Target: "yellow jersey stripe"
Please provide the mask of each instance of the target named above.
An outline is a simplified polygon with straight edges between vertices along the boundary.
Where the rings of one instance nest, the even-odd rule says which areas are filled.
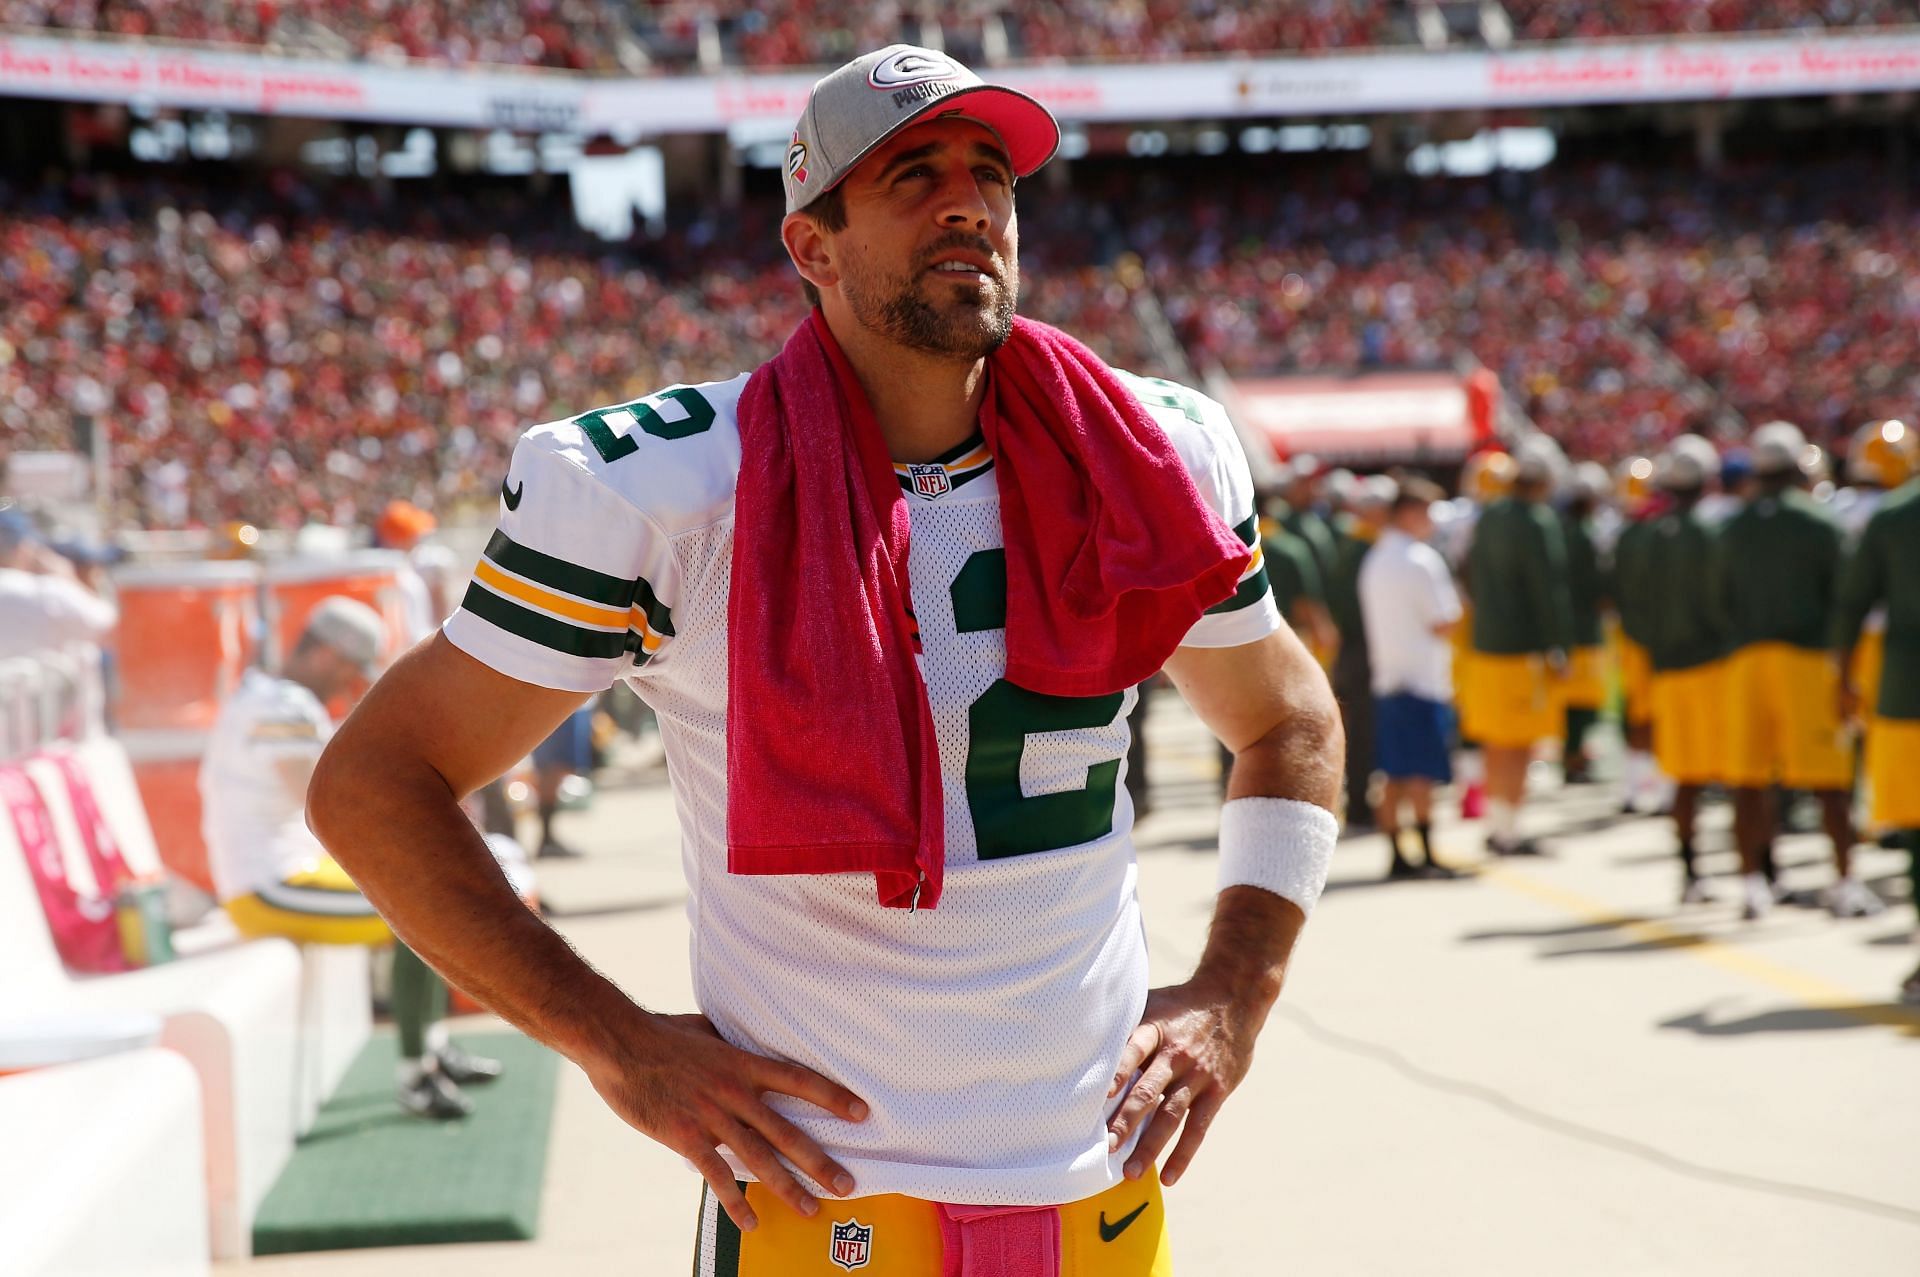
[[[549,591],[507,575],[484,557],[475,567],[475,578],[497,592],[571,622],[602,628],[624,630],[629,628],[630,616],[637,613],[637,609],[620,610],[587,603]]]

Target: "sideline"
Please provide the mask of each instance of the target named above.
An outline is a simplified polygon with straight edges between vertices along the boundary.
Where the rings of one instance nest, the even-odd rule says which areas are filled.
[[[1587,923],[1613,928],[1627,937],[1679,953],[1743,977],[1791,997],[1808,1008],[1900,1031],[1906,1036],[1920,1038],[1920,1011],[1889,1003],[1877,1004],[1820,978],[1793,969],[1691,929],[1673,926],[1657,920],[1621,914],[1599,901],[1505,866],[1482,866],[1476,877],[1564,911]]]

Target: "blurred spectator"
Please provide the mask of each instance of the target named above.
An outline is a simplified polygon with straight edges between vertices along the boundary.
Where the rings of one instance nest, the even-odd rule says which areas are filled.
[[[1503,0],[1517,40],[1575,40],[1617,36],[1704,35],[1758,31],[1791,31],[1827,28],[1866,27],[1912,23],[1916,16],[1912,5],[1896,0],[1626,0],[1595,4],[1587,0]]]
[[[458,605],[452,597],[457,572],[450,549],[427,541],[438,525],[435,516],[410,502],[398,500],[390,502],[373,525],[375,546],[406,554],[408,563],[397,581],[405,602],[408,641],[414,644],[435,631]]]
[[[94,31],[119,36],[255,46],[306,56],[349,53],[357,59],[388,61],[414,59],[447,64],[505,64],[580,70],[617,70],[616,39],[622,21],[615,6],[603,0],[339,0],[0,0],[0,25]]]
[[[1051,61],[1154,61],[1252,54],[1308,53],[1409,42],[1414,30],[1404,7],[1385,0],[974,0],[937,6],[914,0],[830,8],[809,0],[646,0],[627,7],[610,0],[345,0],[0,0],[0,25],[90,31],[117,36],[258,47],[279,53],[379,61],[416,60],[451,65],[498,64],[600,72],[622,69],[621,44],[639,36],[655,66],[686,70],[713,51],[727,64],[753,67],[832,66],[861,51],[897,42],[934,43],[974,58]],[[1620,36],[1693,35],[1895,25],[1916,20],[1911,4],[1896,0],[1629,0],[1601,5],[1578,0],[1508,0],[1505,6],[1517,40],[1583,40]],[[717,50],[703,51],[703,30],[717,39]]]
[[[1393,481],[1381,475],[1353,481],[1341,501],[1345,508],[1334,522],[1334,562],[1326,581],[1328,609],[1338,633],[1338,648],[1331,671],[1331,684],[1340,706],[1347,742],[1344,826],[1351,831],[1371,831],[1377,822],[1370,792],[1374,763],[1374,718],[1372,676],[1365,621],[1358,588],[1361,566],[1387,522],[1395,492]]]
[[[1715,479],[1720,459],[1710,442],[1691,434],[1677,437],[1659,457],[1655,477],[1668,502],[1654,517],[1636,552],[1648,557],[1652,570],[1638,569],[1644,576],[1647,646],[1652,666],[1653,743],[1660,770],[1676,784],[1671,807],[1683,876],[1681,903],[1711,901],[1712,893],[1698,869],[1695,843],[1698,803],[1705,787],[1724,781],[1725,638],[1711,594],[1714,529],[1700,514],[1700,503]],[[1757,917],[1772,901],[1746,901]],[[1767,881],[1776,879],[1770,865],[1762,866]]]
[[[84,564],[78,571],[73,562],[47,545],[29,518],[19,508],[0,505],[0,660],[65,649],[75,644],[100,645],[110,637],[118,620],[117,608],[79,575],[92,570]]]
[[[69,449],[80,397],[100,397],[111,407],[115,516],[125,526],[215,528],[236,520],[289,531],[311,521],[344,527],[368,524],[395,499],[445,517],[460,506],[492,508],[513,442],[526,427],[663,385],[729,377],[770,357],[804,313],[804,302],[777,239],[745,240],[736,231],[741,212],[706,212],[654,244],[615,250],[571,226],[566,209],[528,194],[440,192],[430,204],[381,205],[369,191],[342,182],[326,195],[283,173],[244,189],[87,176],[0,198],[0,401],[0,425],[20,447]],[[1085,332],[1100,354],[1143,374],[1164,373],[1111,271],[1075,262],[1076,239],[1034,233],[1025,312]]]
[[[498,1062],[470,1055],[446,1039],[447,988],[443,980],[404,944],[397,942],[384,921],[308,830],[304,814],[308,784],[334,726],[324,705],[335,698],[358,700],[376,674],[385,629],[378,612],[356,601],[335,596],[316,607],[279,678],[253,668],[220,710],[200,772],[203,824],[211,871],[223,907],[243,934],[284,936],[301,943],[395,946],[391,1001],[401,1044],[396,1090],[403,1109],[438,1120],[464,1116],[472,1107],[458,1086],[499,1076]]]
[[[1454,736],[1451,632],[1462,617],[1462,605],[1446,562],[1427,541],[1434,529],[1431,509],[1445,494],[1430,481],[1409,477],[1398,484],[1385,528],[1360,567],[1357,590],[1365,623],[1374,698],[1376,763],[1384,778],[1377,818],[1390,847],[1389,879],[1457,876],[1432,855],[1431,806],[1434,787],[1452,782],[1450,755]],[[1406,856],[1401,840],[1402,799],[1412,817],[1421,857],[1418,864]]]
[[[1483,747],[1486,773],[1487,850],[1497,856],[1540,854],[1536,842],[1520,833],[1519,818],[1533,749],[1543,740],[1560,735],[1561,685],[1573,639],[1572,606],[1568,587],[1565,540],[1560,520],[1548,506],[1562,457],[1550,441],[1535,435],[1516,449],[1512,494],[1488,504],[1475,526],[1465,574],[1472,601],[1472,676],[1463,705],[1464,731]]]
[[[1807,446],[1802,432],[1789,422],[1771,422],[1757,429],[1752,439],[1753,494],[1719,531],[1713,553],[1713,601],[1728,649],[1721,726],[1727,737],[1723,781],[1734,789],[1736,839],[1745,875],[1743,890],[1747,916],[1759,916],[1772,902],[1763,865],[1777,823],[1773,787],[1812,791],[1819,799],[1837,873],[1827,901],[1835,916],[1864,916],[1881,911],[1883,904],[1852,872],[1854,757],[1839,713],[1839,673],[1828,650],[1844,554],[1842,530],[1825,509],[1802,491]]]
[[[1581,784],[1591,781],[1591,759],[1587,749],[1587,734],[1597,722],[1608,697],[1602,617],[1607,569],[1602,555],[1597,517],[1612,485],[1606,470],[1597,463],[1585,462],[1569,472],[1561,518],[1566,551],[1567,586],[1572,610],[1572,646],[1568,654],[1568,670],[1560,690],[1564,713],[1564,742],[1561,750],[1564,783]]]

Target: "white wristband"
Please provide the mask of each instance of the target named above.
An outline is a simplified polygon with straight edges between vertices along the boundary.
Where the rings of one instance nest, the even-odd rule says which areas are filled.
[[[1296,904],[1305,914],[1310,915],[1324,888],[1338,834],[1338,822],[1330,812],[1314,804],[1288,799],[1249,796],[1224,803],[1220,817],[1218,887],[1249,885],[1268,890]]]

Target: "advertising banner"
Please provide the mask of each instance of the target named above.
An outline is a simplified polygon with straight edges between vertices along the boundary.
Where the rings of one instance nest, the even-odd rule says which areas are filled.
[[[1503,52],[1385,52],[1128,65],[1018,66],[992,69],[991,78],[1036,96],[1067,122],[1217,120],[1453,109],[1672,101],[1899,91],[1920,87],[1919,28],[1889,33],[1532,45]],[[122,103],[269,115],[540,132],[649,134],[719,132],[739,124],[791,124],[818,71],[761,75],[598,77],[523,69],[377,65],[137,42],[0,34],[0,96]]]

